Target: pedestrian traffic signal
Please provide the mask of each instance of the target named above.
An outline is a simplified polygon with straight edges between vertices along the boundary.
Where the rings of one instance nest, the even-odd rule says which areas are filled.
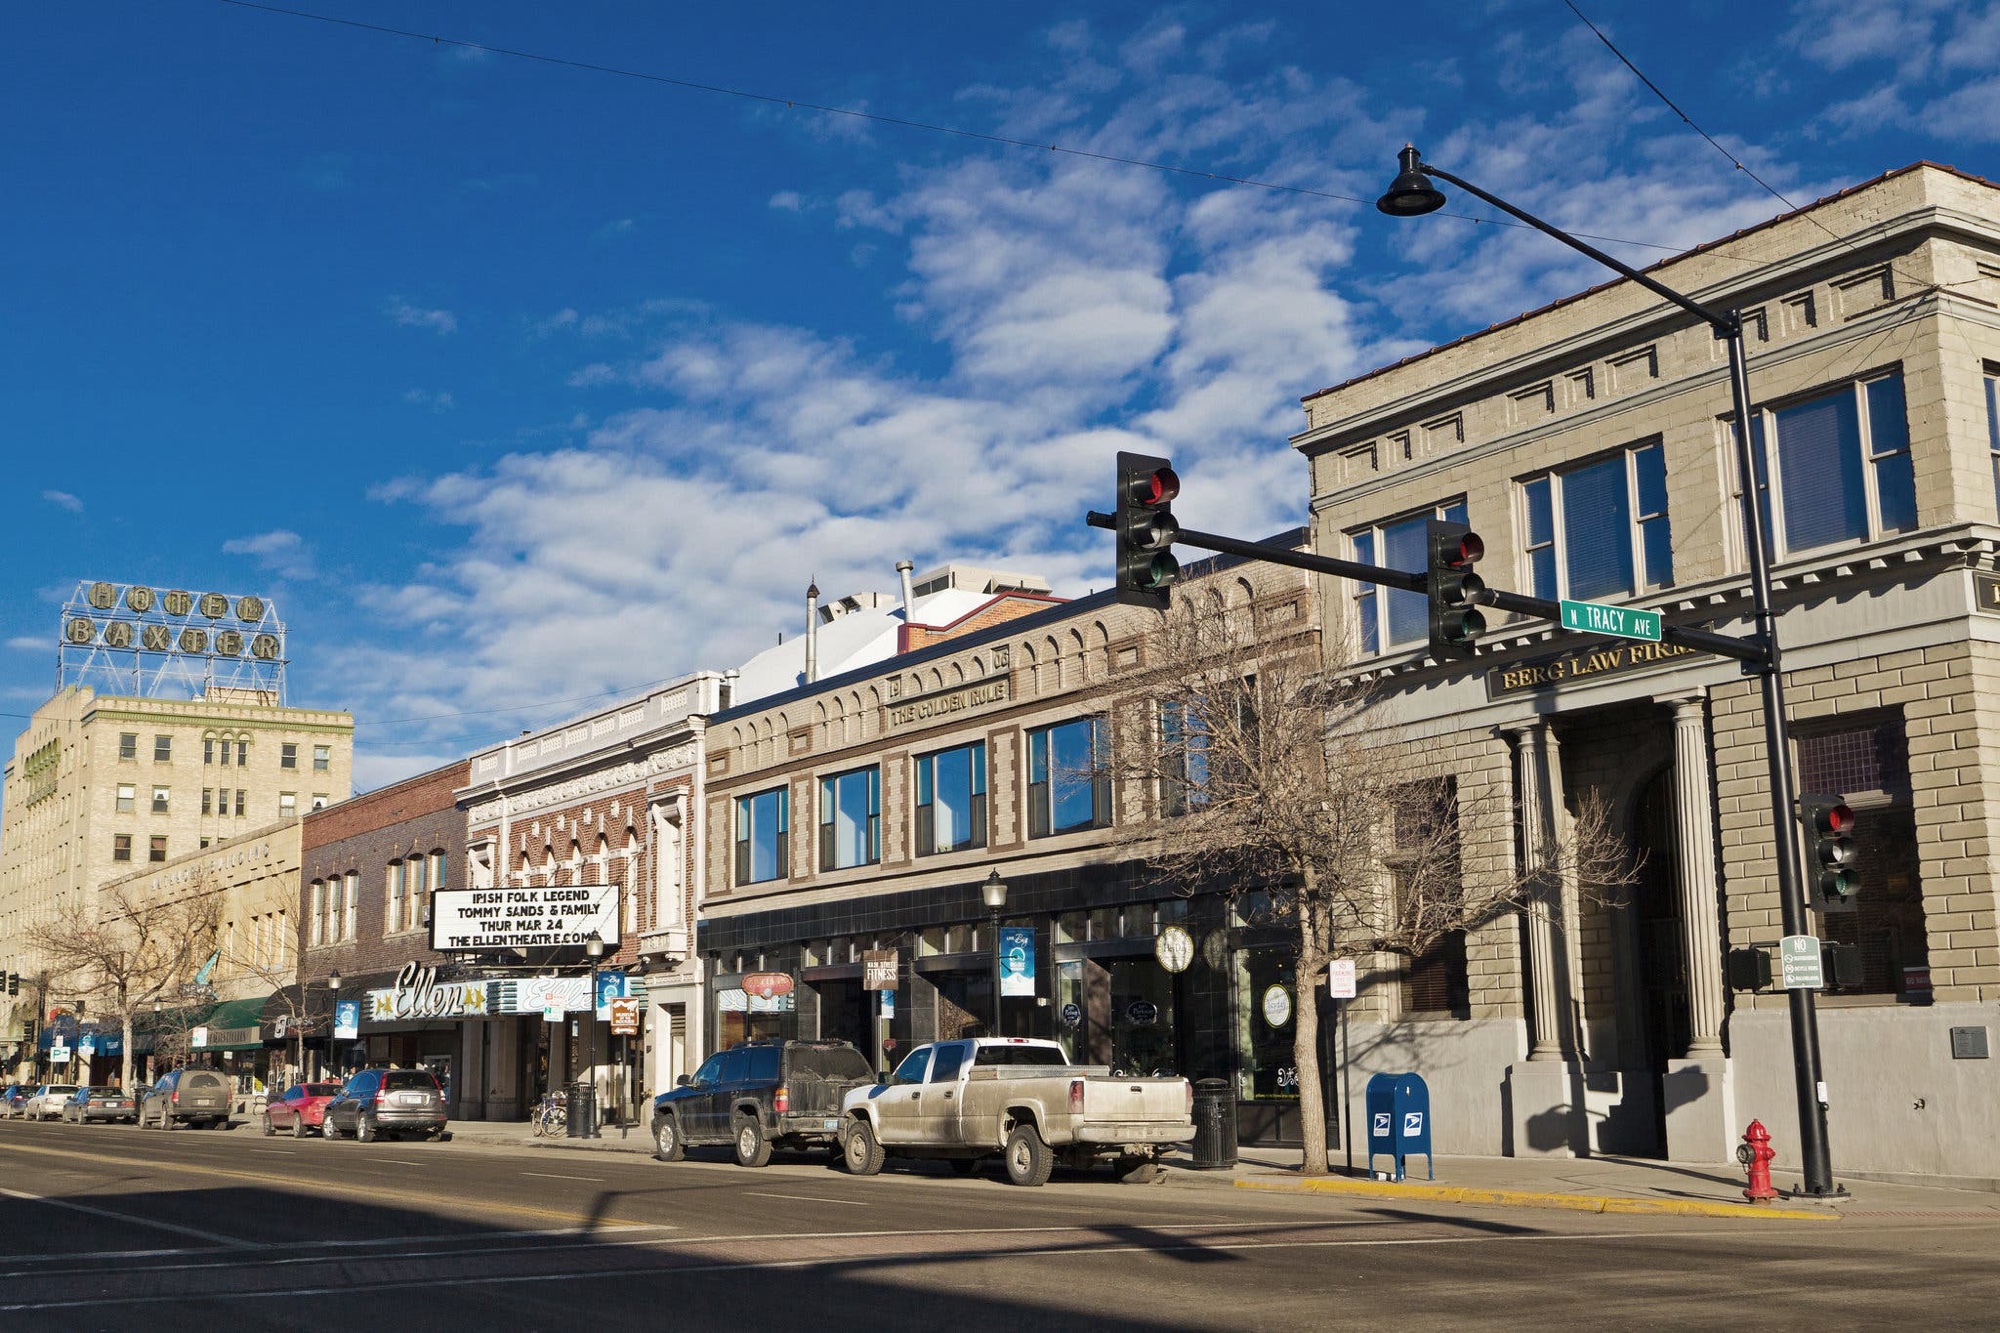
[[[1172,586],[1179,576],[1179,565],[1171,550],[1179,529],[1170,506],[1179,493],[1179,480],[1168,460],[1121,451],[1117,456],[1118,478],[1116,599],[1122,604],[1168,609]]]
[[[1472,658],[1476,637],[1485,630],[1484,617],[1476,608],[1485,583],[1471,569],[1484,553],[1483,541],[1465,525],[1433,519],[1427,523],[1428,568],[1429,648],[1433,660]]]
[[[1856,815],[1840,795],[1809,795],[1799,798],[1799,813],[1808,830],[1809,861],[1816,891],[1814,904],[1824,910],[1850,908],[1852,899],[1860,887],[1855,868],[1857,853],[1852,837],[1856,824]]]

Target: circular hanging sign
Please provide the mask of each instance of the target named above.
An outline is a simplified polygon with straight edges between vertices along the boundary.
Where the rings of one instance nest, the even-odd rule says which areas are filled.
[[[1281,985],[1273,984],[1266,989],[1262,997],[1262,1014],[1267,1024],[1274,1028],[1285,1026],[1292,1019],[1292,999],[1287,989]]]
[[[107,625],[103,635],[103,640],[107,646],[118,648],[127,648],[133,643],[133,627],[130,621],[114,621]]]
[[[261,599],[254,596],[242,596],[236,601],[235,612],[238,619],[246,623],[254,623],[262,619],[266,607]]]
[[[1080,1025],[1082,1018],[1082,1010],[1079,1004],[1072,1002],[1063,1005],[1060,1011],[1062,1021],[1066,1026],[1074,1028]]]
[[[66,622],[64,629],[64,637],[69,643],[77,645],[89,644],[95,639],[97,632],[95,622],[85,617],[73,617]]]
[[[1161,930],[1156,942],[1156,956],[1162,967],[1170,973],[1180,973],[1190,965],[1194,957],[1195,947],[1191,935],[1180,925],[1169,925]]]
[[[174,589],[166,592],[162,598],[162,605],[168,615],[176,617],[186,617],[193,608],[193,595],[186,590]]]
[[[794,988],[793,978],[787,973],[758,973],[745,976],[740,987],[749,994],[768,999],[791,993]]]
[[[127,607],[134,612],[143,613],[151,609],[155,599],[153,589],[140,585],[133,585],[127,589],[124,600]]]
[[[1159,1012],[1157,1006],[1147,1000],[1134,1000],[1127,1008],[1127,1018],[1134,1026],[1153,1026],[1158,1020]]]
[[[87,603],[100,610],[109,610],[115,605],[117,598],[116,588],[110,583],[101,581],[92,584],[86,595]]]

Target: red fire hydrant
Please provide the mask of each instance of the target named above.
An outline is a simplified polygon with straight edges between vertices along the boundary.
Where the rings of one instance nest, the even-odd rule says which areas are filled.
[[[1744,1133],[1743,1140],[1737,1151],[1738,1160],[1748,1169],[1748,1183],[1743,1193],[1746,1199],[1754,1203],[1768,1202],[1780,1197],[1772,1182],[1769,1164],[1778,1155],[1770,1145],[1770,1134],[1760,1121],[1753,1120]]]

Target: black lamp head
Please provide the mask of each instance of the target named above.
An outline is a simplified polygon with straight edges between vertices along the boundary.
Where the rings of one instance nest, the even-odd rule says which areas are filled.
[[[1420,152],[1412,145],[1406,144],[1399,154],[1400,171],[1389,188],[1377,201],[1378,210],[1391,216],[1404,217],[1422,216],[1437,211],[1445,205],[1446,197],[1432,182],[1422,169]]]

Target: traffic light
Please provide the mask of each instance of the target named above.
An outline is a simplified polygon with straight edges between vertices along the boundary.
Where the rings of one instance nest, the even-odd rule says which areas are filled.
[[[6,993],[11,996],[19,994],[20,974],[7,973],[5,977],[6,983]]]
[[[1122,604],[1167,609],[1171,600],[1171,588],[1180,572],[1171,548],[1179,529],[1170,506],[1179,493],[1179,480],[1168,460],[1121,451],[1117,456],[1118,476],[1116,599]]]
[[[1857,854],[1852,838],[1856,823],[1856,815],[1840,795],[1806,795],[1799,799],[1799,813],[1808,830],[1809,865],[1815,888],[1814,905],[1822,910],[1851,910],[1851,901],[1860,886],[1854,867]]]
[[[1429,650],[1434,661],[1473,657],[1476,637],[1485,630],[1484,618],[1477,608],[1478,595],[1484,591],[1484,583],[1472,570],[1472,565],[1484,555],[1483,541],[1465,525],[1432,519],[1427,523],[1429,632]]]

